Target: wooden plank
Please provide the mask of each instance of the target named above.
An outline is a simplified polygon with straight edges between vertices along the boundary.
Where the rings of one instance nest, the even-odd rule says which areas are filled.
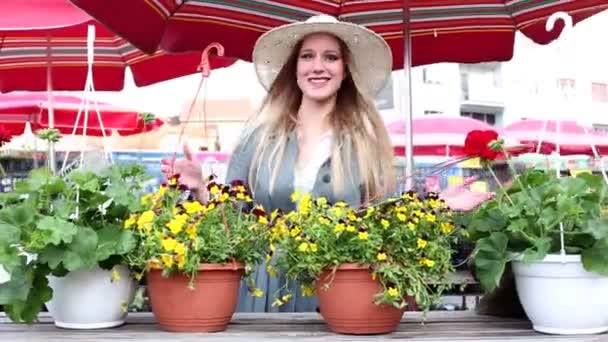
[[[159,329],[151,313],[133,313],[128,315],[128,323],[124,326],[112,329],[84,331],[57,329],[47,313],[41,314],[39,324],[25,325],[10,323],[4,315],[0,315],[0,340],[17,342],[34,341],[56,342],[63,341],[128,341],[163,342],[170,341],[185,342],[205,340],[230,342],[243,341],[269,341],[288,340],[315,341],[369,341],[381,339],[406,339],[410,341],[510,341],[528,342],[544,340],[593,341],[608,341],[608,336],[603,335],[593,336],[553,336],[534,333],[528,320],[502,319],[486,316],[480,316],[470,311],[451,312],[441,311],[428,313],[426,320],[422,323],[423,314],[419,312],[407,312],[396,332],[388,335],[374,336],[353,336],[333,334],[327,328],[319,314],[313,313],[236,313],[226,332],[207,334],[202,333],[192,334],[166,332]]]

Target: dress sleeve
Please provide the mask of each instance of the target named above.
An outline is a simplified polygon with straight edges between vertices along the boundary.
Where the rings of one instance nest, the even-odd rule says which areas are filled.
[[[230,158],[227,169],[225,183],[228,184],[236,180],[242,181],[249,186],[249,172],[255,151],[256,147],[256,140],[252,135],[248,138],[241,140],[234,150]]]

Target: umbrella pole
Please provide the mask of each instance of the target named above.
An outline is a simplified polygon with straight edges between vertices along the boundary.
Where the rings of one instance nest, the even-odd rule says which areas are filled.
[[[51,53],[52,55],[50,44],[50,37],[47,37],[47,82],[48,104],[48,125],[52,130],[55,126],[54,113],[54,98],[53,91],[52,72]],[[56,164],[55,145],[53,141],[49,141],[48,158],[49,167],[52,173],[56,175]]]
[[[403,0],[403,26],[404,48],[403,71],[405,78],[403,90],[401,93],[402,101],[402,108],[405,113],[405,126],[406,142],[405,146],[406,160],[404,174],[405,182],[405,189],[408,190],[412,189],[412,177],[408,177],[408,175],[414,175],[413,138],[413,117],[412,94],[411,65],[412,65],[411,56],[411,42],[410,19],[410,0]]]

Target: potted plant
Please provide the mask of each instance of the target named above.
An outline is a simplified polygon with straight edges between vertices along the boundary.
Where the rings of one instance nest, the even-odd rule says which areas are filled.
[[[81,329],[106,328],[122,324],[134,291],[134,285],[128,269],[125,265],[124,255],[136,245],[132,232],[122,229],[122,223],[139,204],[137,194],[146,177],[143,167],[114,165],[97,173],[75,170],[62,177],[53,175],[46,169],[32,170],[27,178],[17,184],[15,191],[0,195],[0,263],[9,275],[9,280],[0,285],[0,301],[11,320],[32,323],[45,304],[59,327]]]
[[[540,332],[558,334],[580,334],[608,332],[608,314],[605,310],[608,300],[605,295],[608,288],[608,222],[604,208],[608,205],[606,183],[600,175],[582,174],[576,177],[558,177],[555,172],[528,169],[518,175],[512,167],[515,177],[511,186],[505,187],[499,182],[500,190],[494,200],[486,203],[469,216],[469,231],[476,244],[473,260],[476,275],[485,289],[491,291],[498,285],[507,267],[512,267],[518,296],[527,315],[532,322],[534,329]],[[495,138],[480,142],[482,147],[499,151],[503,148],[495,133]],[[509,165],[513,166],[511,160],[507,158]]]
[[[447,274],[453,270],[451,262],[452,251],[451,246],[456,236],[450,212],[444,202],[432,194],[427,198],[420,198],[414,193],[406,193],[402,197],[357,210],[342,202],[330,205],[325,198],[312,198],[310,194],[300,194],[296,192],[291,198],[298,203],[298,210],[287,214],[272,216],[271,249],[275,254],[268,257],[270,274],[281,272],[286,275],[288,281],[297,281],[301,286],[302,296],[317,294],[319,301],[319,311],[332,331],[350,334],[376,334],[393,332],[398,326],[410,296],[424,309],[428,309],[448,286]],[[273,305],[281,305],[293,296],[290,292],[276,299]]]
[[[137,246],[128,257],[130,265],[140,270],[139,277],[146,276],[152,310],[161,328],[170,331],[188,331],[213,332],[225,330],[236,308],[240,283],[243,276],[250,276],[255,266],[266,253],[267,246],[265,214],[261,208],[253,209],[262,219],[246,210],[252,200],[247,188],[241,182],[225,185],[211,181],[208,186],[210,196],[209,203],[203,204],[189,197],[178,184],[179,176],[175,176],[155,193],[145,195],[141,200],[145,205],[142,211],[132,215],[125,223],[125,227],[137,236]],[[255,296],[262,296],[262,291],[254,287],[252,279],[247,278],[251,293]]]

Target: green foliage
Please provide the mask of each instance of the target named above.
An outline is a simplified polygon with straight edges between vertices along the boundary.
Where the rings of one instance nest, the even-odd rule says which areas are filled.
[[[581,254],[584,267],[589,271],[608,275],[608,219],[603,211],[607,204],[607,187],[600,175],[581,174],[577,177],[556,177],[553,173],[536,170],[528,170],[515,179],[512,186],[504,192],[499,192],[494,200],[485,203],[468,217],[468,230],[471,237],[477,241],[474,262],[477,274],[484,288],[491,290],[497,286],[507,263],[516,256],[521,257],[523,262],[531,262],[542,260],[547,254],[560,253],[560,225],[563,225],[565,249],[568,254]]]
[[[47,169],[33,170],[26,179],[16,184],[15,191],[0,197],[0,262],[10,275],[10,280],[0,285],[0,305],[4,305],[10,318],[16,321],[30,323],[35,319],[43,304],[51,298],[52,292],[48,285],[47,276],[51,274],[60,276],[72,271],[90,269],[98,265],[108,269],[125,262],[124,256],[136,246],[132,232],[122,229],[123,221],[128,218],[131,211],[137,209],[139,193],[147,177],[143,167],[134,165],[128,166],[113,165],[97,174],[78,170],[70,172],[64,178],[52,175]]]

